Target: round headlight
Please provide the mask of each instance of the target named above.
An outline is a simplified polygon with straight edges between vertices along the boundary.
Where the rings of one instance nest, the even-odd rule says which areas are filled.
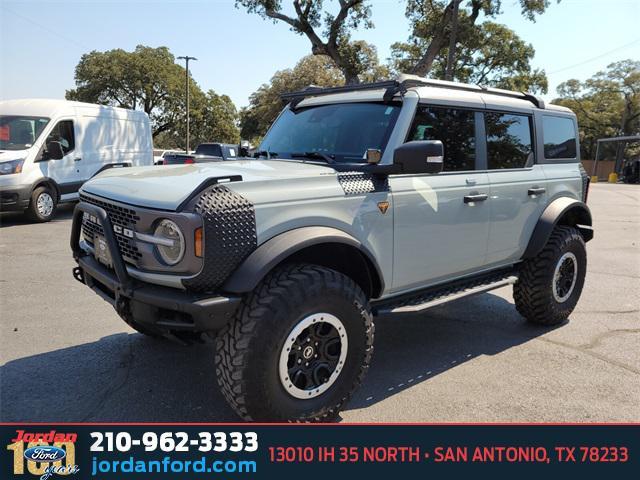
[[[167,245],[156,245],[159,254],[163,261],[169,265],[175,265],[183,258],[185,249],[185,243],[183,234],[176,223],[165,218],[164,220],[160,221],[154,232],[154,236],[168,240]]]

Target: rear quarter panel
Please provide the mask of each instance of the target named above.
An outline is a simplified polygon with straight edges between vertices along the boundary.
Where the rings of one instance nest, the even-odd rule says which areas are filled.
[[[553,164],[549,163],[540,165],[547,179],[547,203],[551,203],[554,200],[560,197],[569,197],[578,200],[582,200],[582,179],[580,169],[580,163],[561,163]]]

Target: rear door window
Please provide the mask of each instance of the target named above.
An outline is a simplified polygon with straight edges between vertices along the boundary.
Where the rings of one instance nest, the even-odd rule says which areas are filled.
[[[571,118],[543,115],[543,127],[544,153],[546,159],[575,159],[577,152],[576,134],[574,122]]]
[[[531,117],[527,116],[508,113],[493,113],[485,113],[485,123],[487,142],[487,157],[489,169],[505,169],[522,168],[533,164],[532,129]]]
[[[473,111],[461,109],[419,106],[408,137],[407,141],[432,140],[440,140],[444,147],[444,171],[467,171],[475,169],[476,148],[475,133],[475,116]]]

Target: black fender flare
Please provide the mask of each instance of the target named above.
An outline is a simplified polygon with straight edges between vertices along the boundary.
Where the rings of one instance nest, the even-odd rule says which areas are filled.
[[[381,270],[374,256],[361,242],[351,235],[341,230],[335,228],[322,226],[308,226],[290,230],[275,236],[263,243],[247,257],[229,278],[225,282],[222,288],[224,292],[245,293],[253,290],[264,277],[276,266],[297,252],[314,245],[329,244],[340,244],[356,248],[362,253],[375,270],[379,283],[378,293],[384,292],[384,278]]]
[[[30,189],[29,194],[29,198],[37,187],[42,185],[46,185],[52,188],[56,195],[58,203],[61,197],[61,191],[60,187],[56,181],[52,178],[48,177],[41,177],[32,183]]]
[[[534,257],[543,249],[556,225],[567,225],[575,227],[579,230],[586,243],[593,238],[592,219],[590,210],[586,204],[581,201],[567,197],[561,197],[551,202],[542,213],[535,227],[523,257],[525,259]]]

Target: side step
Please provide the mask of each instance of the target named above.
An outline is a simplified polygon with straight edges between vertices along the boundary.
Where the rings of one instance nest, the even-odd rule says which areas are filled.
[[[437,286],[418,292],[411,296],[403,296],[397,299],[392,299],[386,302],[382,302],[377,306],[373,306],[377,315],[386,314],[417,313],[429,308],[468,296],[485,292],[508,285],[516,283],[518,279],[517,273],[513,270],[488,274],[444,285]]]

